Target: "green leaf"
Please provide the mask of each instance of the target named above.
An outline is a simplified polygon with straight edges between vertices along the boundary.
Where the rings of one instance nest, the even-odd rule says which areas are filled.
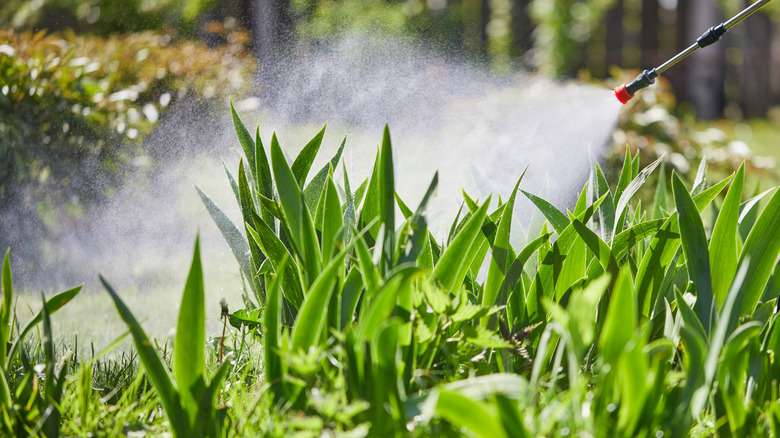
[[[640,263],[636,277],[636,286],[639,307],[643,315],[649,315],[652,304],[656,302],[660,287],[670,262],[680,247],[679,224],[676,212],[669,217],[661,228],[655,235]],[[693,198],[698,212],[703,211],[731,180],[734,176],[730,176],[701,193]]]
[[[456,236],[450,245],[442,255],[435,267],[433,273],[435,278],[443,285],[444,289],[452,293],[457,292],[465,277],[472,262],[468,256],[478,237],[481,232],[481,226],[485,219],[490,199],[489,197],[480,208],[472,216]]]
[[[258,126],[256,131],[255,142],[255,155],[257,170],[257,174],[255,174],[256,181],[256,185],[259,195],[272,200],[274,196],[273,189],[273,178],[270,167],[268,158],[261,140]],[[260,216],[271,228],[275,228],[275,221],[271,212],[267,211],[261,202],[260,209]]]
[[[6,252],[4,257],[2,271],[2,278],[0,282],[2,286],[3,297],[2,306],[0,309],[0,346],[6,346],[9,341],[12,327],[11,326],[13,287],[12,275],[10,265],[10,247]],[[6,364],[6,358],[7,348],[0,348],[0,364]],[[3,370],[7,369],[4,366]]]
[[[584,350],[590,346],[595,338],[596,330],[595,326],[597,307],[599,301],[606,290],[610,282],[610,275],[605,275],[592,281],[581,291],[573,292],[566,309],[569,316],[569,329],[571,338],[577,354],[581,356]]]
[[[627,344],[625,351],[618,360],[618,373],[621,377],[621,403],[619,415],[619,426],[628,432],[628,436],[632,435],[631,430],[639,419],[647,396],[648,359],[643,349],[646,342],[641,331],[632,333],[633,342]]]
[[[436,408],[436,413],[443,418],[459,428],[466,428],[474,435],[483,438],[502,438],[507,436],[501,425],[501,423],[483,404],[456,392],[444,390],[439,390],[437,395]]]
[[[780,252],[780,235],[777,231],[780,227],[780,191],[776,191],[758,218],[745,243],[739,258],[738,266],[748,262],[749,267],[740,291],[740,297],[742,301],[740,306],[742,315],[752,315],[768,281]]]
[[[229,315],[229,322],[232,327],[239,329],[246,327],[251,330],[261,326],[263,311],[260,309],[241,309]]]
[[[310,213],[303,200],[299,186],[286,160],[275,135],[271,143],[271,164],[273,169],[275,180],[286,222],[292,233],[293,246],[297,250],[303,264],[306,282],[309,286],[319,274],[321,267],[321,256],[314,226]]]
[[[121,318],[130,330],[138,356],[144,366],[146,373],[156,390],[160,399],[175,436],[182,437],[189,436],[189,429],[185,414],[180,403],[180,399],[178,389],[167,369],[158,355],[153,345],[136,319],[118,295],[102,276],[99,278],[111,297]]]
[[[702,192],[706,189],[707,163],[707,158],[705,155],[700,162],[694,181],[693,185],[693,189],[691,193],[693,197],[694,196]]]
[[[174,369],[176,381],[180,388],[192,389],[200,381],[205,381],[206,377],[205,366],[205,308],[203,275],[200,257],[199,237],[196,237],[195,246],[192,263],[183,294],[179,312],[174,349]],[[197,416],[197,396],[186,389],[182,394],[182,404],[189,413],[191,423],[194,423]]]
[[[666,179],[666,166],[662,165],[659,172],[659,177],[654,196],[652,218],[655,219],[660,219],[664,217],[664,213],[667,209]]]
[[[336,254],[338,249],[342,246],[343,242],[337,242],[339,231],[343,225],[343,214],[337,189],[331,177],[328,177],[325,188],[324,208],[321,227],[322,231],[322,253],[323,261],[328,261]]]
[[[17,350],[21,347],[24,338],[29,331],[42,321],[43,317],[42,311],[39,311],[34,317],[27,322],[19,332],[13,344],[7,354],[4,369],[9,369],[11,360],[15,355]],[[74,288],[62,292],[50,298],[47,302],[47,311],[51,315],[71,301],[82,289],[83,284]]]
[[[344,330],[347,325],[353,323],[355,316],[358,303],[361,297],[361,293],[364,287],[363,280],[360,271],[356,268],[352,268],[347,275],[341,293],[341,312],[340,329]]]
[[[365,199],[362,206],[359,217],[358,224],[362,228],[376,219],[378,219],[370,229],[370,236],[375,239],[378,234],[382,219],[380,213],[379,184],[380,151],[378,149],[371,177],[368,183],[367,189],[362,185],[365,195]],[[358,188],[355,195],[356,200],[354,205],[360,205],[361,188]]]
[[[715,224],[709,246],[709,252],[712,280],[713,293],[718,305],[721,309],[737,268],[738,248],[737,250],[739,206],[743,189],[744,179],[744,162],[738,170],[724,201]]]
[[[761,199],[774,190],[775,189],[769,189],[747,200],[740,205],[740,215],[738,220],[739,226],[739,234],[743,241],[746,240],[755,223],[758,216],[759,204]]]
[[[371,299],[369,304],[364,304],[365,307],[361,309],[358,332],[364,339],[371,339],[380,325],[390,317],[397,304],[398,298],[405,287],[409,287],[408,282],[422,271],[415,267],[404,267],[400,271],[396,271],[379,289]]]
[[[251,225],[256,226],[255,223],[261,221],[257,215],[253,199],[246,174],[244,169],[243,160],[239,163],[238,181],[240,205],[244,222]],[[249,247],[253,269],[251,271],[252,275],[248,277],[252,283],[258,281],[256,273],[264,260],[265,256],[254,242],[250,241]]]
[[[382,146],[380,152],[380,156],[378,176],[379,215],[385,228],[383,261],[380,266],[380,270],[386,273],[394,266],[394,249],[395,211],[394,196],[395,192],[394,177],[394,171],[392,151],[389,128],[386,124],[384,132]]]
[[[283,277],[283,287],[285,298],[297,309],[303,300],[303,290],[299,273],[292,262],[282,266],[281,262],[286,258],[292,258],[288,250],[266,223],[262,221],[257,225],[257,231],[248,226],[247,229],[251,237],[260,247],[271,262],[277,276]]]
[[[283,376],[282,360],[279,351],[281,343],[281,325],[282,303],[281,282],[282,276],[277,275],[271,283],[268,293],[267,305],[263,317],[263,343],[264,341],[263,350],[265,381],[269,383],[275,399],[278,400],[282,396],[281,391],[281,384]],[[285,256],[280,262],[279,267],[279,271],[285,271],[290,260],[289,256]]]
[[[346,137],[345,137],[336,153],[329,162],[324,165],[312,179],[303,191],[303,196],[307,206],[311,212],[313,211],[318,200],[325,185],[327,177],[330,173],[330,169],[336,169],[341,158],[346,142]],[[345,185],[349,183],[345,177]],[[346,176],[346,168],[344,165],[344,172]]]
[[[256,160],[256,144],[246,127],[236,112],[231,100],[230,104],[232,119],[236,133],[248,162],[250,172],[253,176],[257,175]]]
[[[327,125],[325,125],[300,152],[294,161],[292,167],[292,171],[299,186],[304,187],[306,178],[315,159],[321,145]]]
[[[310,347],[319,344],[321,335],[328,320],[328,304],[339,276],[339,269],[343,269],[343,262],[349,252],[361,236],[359,235],[348,245],[337,254],[315,279],[301,305],[292,330],[292,351],[308,351]]]
[[[522,180],[522,176],[516,184],[504,208],[499,224],[495,239],[491,248],[492,252],[486,281],[483,289],[482,304],[484,308],[492,307],[495,303],[498,296],[511,262],[509,259],[510,245],[509,241],[511,230],[512,217],[514,213],[514,207],[517,191]],[[484,325],[488,323],[488,318],[486,315],[481,322]]]
[[[637,305],[630,271],[626,265],[620,271],[609,301],[609,305],[600,336],[598,347],[604,361],[613,367],[617,366],[619,357],[637,329]]]
[[[550,222],[559,235],[569,224],[569,220],[567,216],[551,204],[545,200],[529,193],[525,191],[521,190],[522,193],[531,200]]]
[[[615,214],[615,220],[612,235],[613,236],[622,231],[623,225],[625,221],[625,212],[631,199],[645,182],[648,176],[654,171],[656,167],[663,162],[664,156],[662,156],[646,167],[627,185],[624,191],[620,194],[615,195],[620,197],[618,199]]]
[[[652,235],[661,228],[665,221],[664,219],[656,219],[638,224],[628,229],[621,232],[614,237],[612,243],[612,252],[617,260],[621,259],[639,242],[645,238]]]
[[[591,164],[595,182],[595,192],[598,199],[606,195],[606,201],[600,204],[599,213],[599,221],[601,226],[603,239],[608,242],[612,240],[613,225],[615,222],[615,204],[605,177],[595,158],[591,156]]]
[[[195,188],[208,212],[216,224],[238,263],[242,271],[247,278],[253,278],[252,271],[249,259],[249,247],[245,238],[235,225],[221,209],[202,191],[197,187]],[[254,282],[249,282],[254,291]]]
[[[738,314],[734,312],[738,294],[747,272],[747,265],[741,267],[725,299],[720,315],[719,321],[712,334],[704,366],[704,384],[702,388],[696,391],[697,394],[707,394],[709,393],[717,373],[721,351],[725,343],[727,335],[736,327]],[[694,417],[698,417],[704,408],[707,399],[703,396],[699,396],[692,401],[692,408]]]
[[[698,209],[693,199],[689,194],[682,181],[677,174],[673,172],[672,181],[672,187],[678,214],[678,220],[683,250],[687,262],[686,266],[689,276],[695,285],[697,299],[696,304],[696,313],[704,328],[706,333],[710,332],[713,309],[713,298],[708,247],[706,235]]]
[[[619,178],[615,190],[615,201],[619,200],[623,192],[628,186],[632,179],[632,159],[629,146],[626,143],[626,150],[624,160]]]
[[[398,264],[415,261],[422,252],[430,249],[429,235],[427,221],[425,213],[429,201],[438,187],[438,170],[434,175],[430,184],[417,209],[409,220],[409,230],[412,234],[410,239],[406,243],[406,248],[400,256],[398,260]]]
[[[610,247],[602,240],[596,234],[580,221],[575,219],[572,223],[574,229],[590,250],[594,255],[606,272],[610,273],[613,278],[617,278],[618,270],[618,265]]]

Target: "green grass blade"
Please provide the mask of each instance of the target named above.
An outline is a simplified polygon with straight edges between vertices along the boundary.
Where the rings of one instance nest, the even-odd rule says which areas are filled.
[[[200,256],[199,237],[196,237],[191,268],[185,286],[180,305],[174,347],[174,373],[177,384],[181,388],[187,388],[181,392],[182,404],[188,412],[192,423],[198,414],[197,409],[199,396],[188,390],[194,387],[200,382],[205,382],[206,377],[205,364],[205,344],[206,340],[205,325],[205,307],[203,274]]]
[[[232,118],[235,130],[238,138],[248,162],[250,172],[253,176],[257,175],[255,141],[236,112],[231,100],[230,105]]]
[[[489,197],[485,202],[469,220],[455,237],[450,245],[442,255],[435,267],[433,273],[435,278],[443,285],[444,289],[452,293],[456,293],[464,279],[473,260],[467,260],[467,257],[481,232],[481,226],[485,219],[490,199]]]
[[[673,193],[678,214],[678,220],[683,250],[687,263],[689,278],[693,281],[696,291],[697,300],[695,305],[696,313],[704,328],[706,333],[710,333],[713,308],[713,297],[708,246],[706,235],[700,215],[695,203],[677,174],[673,172],[672,181]]]
[[[393,266],[395,262],[394,257],[395,239],[394,235],[395,225],[395,196],[394,171],[392,149],[389,128],[386,124],[384,131],[382,146],[380,151],[379,172],[378,170],[379,183],[378,187],[379,215],[383,224],[385,229],[383,250],[383,261],[380,266],[380,271],[387,273]]]
[[[22,344],[26,334],[42,321],[43,315],[42,311],[39,311],[35,316],[24,325],[17,336],[6,357],[5,368],[6,370],[10,366],[10,362]],[[47,309],[49,314],[53,314],[58,310],[68,303],[81,291],[83,286],[77,286],[77,287],[64,291],[50,298],[47,302]]]
[[[619,426],[628,432],[628,436],[632,436],[631,430],[639,419],[648,394],[647,381],[649,364],[648,363],[647,354],[643,351],[645,342],[641,333],[637,331],[631,334],[635,341],[628,344],[625,352],[618,360],[618,373],[621,377],[621,403],[619,415]]]
[[[294,161],[292,167],[292,172],[299,186],[303,188],[307,176],[319,150],[322,142],[327,125],[325,125],[300,152]]]
[[[563,213],[547,201],[523,190],[521,192],[536,205],[536,206],[550,222],[556,231],[560,234],[569,224],[569,218]]]
[[[271,284],[268,293],[267,305],[263,317],[263,350],[265,381],[272,386],[270,389],[274,396],[275,400],[279,400],[282,395],[282,380],[283,376],[282,359],[280,353],[281,324],[282,308],[281,275],[277,275]],[[284,272],[289,261],[289,256],[285,256],[279,263],[279,271]]]
[[[13,290],[13,286],[12,275],[10,265],[10,247],[6,252],[4,257],[2,269],[2,278],[0,282],[2,286],[3,297],[2,306],[0,309],[0,346],[6,346],[10,339],[11,325]],[[6,364],[6,358],[7,348],[0,348],[0,364]]]
[[[100,280],[112,299],[121,318],[130,330],[138,356],[146,371],[147,375],[155,388],[167,415],[174,435],[178,437],[187,437],[189,432],[185,414],[180,403],[178,389],[172,378],[140,324],[112,287],[111,287],[101,275]]]
[[[437,414],[459,428],[464,428],[470,431],[474,435],[481,438],[503,438],[507,436],[499,421],[482,403],[472,400],[467,397],[456,392],[444,390],[439,390],[435,409]]]
[[[637,305],[630,271],[625,265],[620,271],[610,298],[606,316],[603,325],[599,340],[598,347],[604,361],[613,367],[617,366],[619,357],[635,332],[637,325]]]
[[[740,291],[740,297],[742,301],[740,306],[742,315],[751,315],[755,309],[758,302],[762,295],[780,253],[780,235],[777,231],[780,227],[780,191],[776,191],[758,218],[745,243],[739,258],[738,267],[745,263],[749,265],[745,280]]]
[[[738,251],[737,245],[739,208],[744,182],[744,162],[738,170],[724,201],[715,224],[709,246],[713,293],[719,308],[721,308],[725,299],[737,269]]]

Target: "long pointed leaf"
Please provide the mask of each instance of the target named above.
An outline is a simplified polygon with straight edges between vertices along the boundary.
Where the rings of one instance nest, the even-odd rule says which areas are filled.
[[[721,308],[725,299],[737,268],[738,252],[737,245],[739,208],[744,182],[744,162],[738,170],[724,201],[715,224],[709,246],[713,293],[719,308]]]
[[[696,313],[705,329],[706,333],[710,333],[713,308],[713,297],[707,239],[700,215],[694,200],[689,194],[678,175],[674,173],[672,179],[672,187],[678,214],[679,227],[683,250],[686,259],[689,276],[693,281],[696,289]]]
[[[184,290],[179,311],[176,336],[174,346],[174,369],[176,381],[180,388],[194,388],[198,382],[205,381],[206,377],[205,364],[205,344],[206,340],[205,325],[205,307],[203,273],[200,256],[199,237],[196,237],[194,253],[191,267]],[[188,391],[183,391],[182,402],[190,415],[191,423],[195,420],[198,414],[197,410],[198,396]]]

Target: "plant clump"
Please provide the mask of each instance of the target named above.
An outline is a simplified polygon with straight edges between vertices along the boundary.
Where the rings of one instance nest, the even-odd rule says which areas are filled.
[[[773,232],[780,220],[780,192],[765,192],[744,200],[746,166],[714,183],[701,170],[690,189],[676,172],[666,175],[662,157],[640,170],[639,157],[627,150],[617,183],[610,185],[598,163],[591,163],[591,176],[572,209],[563,212],[542,198],[522,190],[522,174],[507,198],[475,200],[466,194],[448,234],[439,240],[427,228],[426,207],[439,182],[435,174],[419,206],[408,206],[396,192],[390,129],[385,129],[371,175],[364,181],[352,183],[341,162],[344,145],[315,173],[311,169],[324,138],[324,128],[289,162],[275,134],[264,144],[257,129],[252,135],[233,109],[233,120],[243,154],[236,173],[225,172],[242,215],[236,224],[202,191],[198,194],[229,245],[245,281],[244,308],[232,312],[212,304],[233,328],[218,338],[206,340],[203,276],[198,240],[184,289],[173,348],[150,341],[117,290],[102,280],[133,339],[141,367],[118,373],[131,376],[112,388],[105,384],[111,374],[99,359],[54,368],[47,315],[68,301],[58,295],[46,302],[40,318],[25,327],[44,322],[43,361],[47,382],[36,412],[4,420],[5,430],[44,431],[45,436],[130,433],[171,433],[175,436],[440,436],[521,437],[562,435],[617,436],[778,436],[780,400],[775,387],[780,371],[774,352],[780,348],[776,289],[780,235]],[[529,228],[521,242],[511,239],[517,196],[528,197],[544,220]],[[4,409],[20,407],[18,368],[34,379],[33,366],[6,366],[0,389]],[[4,266],[0,340],[23,339],[27,331],[12,331],[10,267]],[[637,193],[655,171],[660,173],[650,204],[637,198]],[[29,364],[28,349],[12,350],[5,362]],[[705,228],[703,211],[716,208],[716,218]]]

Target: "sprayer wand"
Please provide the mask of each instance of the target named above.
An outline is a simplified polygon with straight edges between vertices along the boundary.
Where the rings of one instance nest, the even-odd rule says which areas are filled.
[[[731,28],[754,13],[772,0],[759,0],[754,3],[729,20],[716,26],[712,27],[699,37],[696,42],[683,51],[661,65],[651,70],[645,70],[630,83],[622,85],[614,89],[616,97],[621,103],[626,104],[634,95],[639,90],[646,87],[655,82],[655,78],[700,48],[705,47],[719,41],[724,34]]]

